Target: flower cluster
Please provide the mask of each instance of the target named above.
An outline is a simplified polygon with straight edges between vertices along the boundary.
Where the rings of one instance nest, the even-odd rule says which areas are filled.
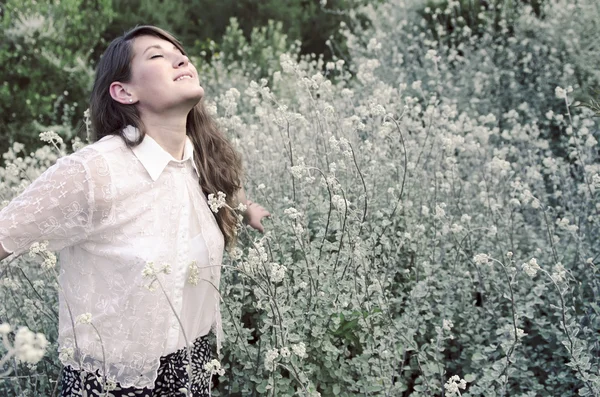
[[[522,264],[522,268],[525,273],[530,277],[534,277],[541,268],[537,262],[537,258],[532,258],[531,260],[527,262]]]
[[[218,191],[216,198],[212,192],[208,196],[208,204],[212,212],[216,213],[218,212],[220,208],[224,207],[227,205],[226,200],[226,194],[222,192]]]
[[[458,375],[454,375],[448,379],[444,386],[448,397],[459,396],[461,395],[460,390],[461,388],[462,390],[466,389],[466,382],[463,378],[462,380]]]
[[[43,242],[35,242],[30,246],[29,253],[29,257],[34,258],[32,257],[40,256],[44,259],[42,263],[42,268],[46,270],[55,268],[57,263],[57,259],[56,255],[52,252],[48,250],[49,241],[45,241]]]
[[[4,358],[0,362],[5,362],[5,359],[14,355],[18,361],[31,364],[37,364],[43,357],[45,355],[48,342],[44,334],[31,332],[28,327],[22,326],[18,328],[14,335],[14,341],[11,345],[7,336],[11,332],[12,328],[9,324],[3,322],[0,326],[0,336],[2,339],[4,348],[7,352]]]
[[[60,145],[63,144],[63,139],[55,132],[51,131],[48,131],[40,133],[39,138],[44,142]]]
[[[221,367],[221,363],[218,360],[214,359],[204,365],[204,369],[212,375],[217,374],[221,376],[225,374],[225,369]]]
[[[189,264],[188,269],[188,276],[187,280],[189,284],[195,286],[198,284],[199,280],[199,269],[196,261],[194,260]]]
[[[156,290],[156,284],[158,281],[158,276],[161,274],[169,275],[172,271],[172,268],[170,264],[166,263],[161,264],[161,266],[157,267],[154,262],[151,261],[146,263],[145,267],[142,270],[142,276],[151,280],[149,284],[144,286],[147,289],[152,292]]]

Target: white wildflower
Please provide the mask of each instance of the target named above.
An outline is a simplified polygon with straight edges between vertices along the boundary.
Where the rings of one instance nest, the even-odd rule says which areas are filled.
[[[454,325],[452,321],[450,320],[444,319],[442,329],[446,331],[451,331]]]
[[[351,98],[354,96],[354,92],[351,89],[345,88],[343,89],[342,89],[341,93],[340,93],[343,98]]]
[[[302,217],[302,212],[300,212],[294,208],[292,207],[291,207],[284,210],[284,214],[288,216],[292,219],[298,219]]]
[[[527,335],[527,333],[525,333],[523,329],[518,328],[516,329],[517,333],[516,335],[517,339],[522,339],[523,337]],[[514,335],[514,330],[513,333]]]
[[[40,255],[48,254],[49,253],[47,249],[49,244],[48,240],[43,242],[34,242],[30,247],[29,252],[29,256],[32,258],[39,254]]]
[[[598,143],[598,142],[592,134],[588,135],[586,140],[585,142],[585,146],[591,148],[595,148]]]
[[[490,259],[489,255],[482,253],[475,255],[473,259],[475,263],[479,265],[488,264]]]
[[[269,370],[273,371],[274,369],[274,361],[279,357],[279,353],[277,348],[275,348],[268,350],[265,354],[265,358],[264,365],[267,370]]]
[[[346,211],[347,207],[349,207],[349,201],[344,199],[342,196],[338,195],[333,195],[331,199],[333,205],[337,210],[342,211]]]
[[[298,179],[302,179],[306,171],[306,167],[302,165],[295,165],[290,168],[290,172],[291,172],[294,178]]]
[[[429,49],[426,54],[425,57],[425,59],[431,60],[435,62],[439,61],[440,59],[441,58],[437,55],[437,51],[432,49]]]
[[[220,362],[216,359],[213,359],[204,365],[204,369],[211,374],[217,374],[221,376],[224,375],[225,371],[221,366]]]
[[[459,389],[466,389],[466,382],[465,380],[460,378],[458,375],[454,375],[448,380],[444,386],[446,390],[447,396],[450,397],[457,395],[461,395]]]
[[[57,259],[55,254],[51,252],[47,252],[46,254],[46,258],[44,260],[42,264],[42,268],[46,270],[53,268],[55,268],[57,263]]]
[[[462,232],[464,230],[463,226],[459,225],[460,224],[453,223],[450,228],[451,232],[455,234]]]
[[[567,91],[559,86],[558,85],[555,89],[555,96],[560,99],[565,99],[567,96]]]
[[[40,361],[45,353],[48,342],[44,334],[31,332],[27,327],[20,327],[15,334],[14,347],[16,357],[18,361],[34,364]]]
[[[153,262],[147,262],[145,266],[142,271],[143,278],[144,277],[152,277],[156,274],[156,270]]]
[[[294,354],[300,358],[304,358],[307,357],[306,351],[306,347],[304,343],[302,342],[300,342],[297,344],[292,345],[292,350]]]
[[[220,191],[217,193],[217,197],[213,194],[212,193],[208,195],[208,204],[212,212],[217,213],[221,207],[227,206],[226,205],[226,194]]]
[[[271,264],[271,282],[276,283],[280,282],[284,279],[287,268],[284,266],[274,262],[272,263]]]
[[[439,219],[441,219],[445,217],[446,213],[444,209],[446,206],[446,204],[444,203],[438,203],[440,204],[436,204],[434,218]]]
[[[247,209],[247,205],[243,204],[244,203],[239,203],[236,209],[238,212],[245,213]]]
[[[59,360],[63,362],[65,361],[72,360],[74,357],[74,349],[72,348],[62,347],[59,353]]]
[[[552,280],[554,280],[557,284],[566,280],[566,270],[563,265],[559,262],[554,266],[552,275],[551,276]]]
[[[76,319],[76,324],[91,324],[92,318],[92,317],[91,313],[86,313],[79,315]]]
[[[530,277],[534,277],[537,273],[538,270],[541,270],[541,268],[537,262],[536,258],[532,258],[529,262],[525,263],[522,264],[522,268]]]
[[[382,44],[378,42],[376,38],[371,38],[368,44],[367,45],[367,50],[370,51],[379,50],[382,48]]]
[[[243,251],[239,247],[234,247],[229,251],[229,255],[233,261],[242,259]]]
[[[52,143],[59,145],[63,143],[63,139],[55,132],[51,131],[47,131],[46,132],[42,132],[39,136],[40,138],[43,142]]]
[[[10,324],[6,323],[2,323],[1,325],[0,323],[0,335],[7,335],[10,331],[11,333],[11,328]]]
[[[290,357],[291,353],[288,347],[284,347],[280,349],[280,354],[282,358],[286,358]]]
[[[8,175],[15,176],[19,176],[20,172],[20,171],[17,165],[13,163],[7,163],[5,167],[5,169]]]
[[[197,265],[197,263],[194,259],[189,265],[188,272],[188,283],[194,286],[198,285],[199,279],[199,269]]]

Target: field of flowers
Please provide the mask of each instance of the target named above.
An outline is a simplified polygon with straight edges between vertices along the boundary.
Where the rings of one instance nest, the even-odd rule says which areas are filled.
[[[592,110],[577,105],[575,98],[600,84],[600,53],[595,46],[600,38],[600,4],[594,1],[493,2],[390,0],[385,5],[363,9],[373,22],[368,30],[346,34],[352,58],[325,62],[319,57],[298,57],[296,50],[270,54],[269,78],[256,81],[232,67],[216,64],[201,77],[211,111],[244,156],[248,196],[271,211],[264,235],[242,229],[238,246],[226,255],[221,286],[223,325],[226,336],[219,360],[224,373],[214,377],[213,396],[600,396],[600,176],[599,129]],[[0,385],[1,395],[39,396],[55,394],[60,368],[57,349],[57,288],[54,257],[37,247],[29,254],[1,266],[0,320],[22,329],[0,325],[4,346]],[[4,156],[5,167],[0,169],[0,200],[5,204],[59,157],[83,144],[79,140],[72,145],[46,133],[47,145],[29,154],[16,142]]]

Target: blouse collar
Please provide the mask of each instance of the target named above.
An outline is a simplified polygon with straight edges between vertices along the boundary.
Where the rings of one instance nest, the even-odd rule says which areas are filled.
[[[165,150],[149,135],[145,135],[144,138],[140,144],[132,148],[132,151],[151,177],[153,181],[157,180],[168,164],[169,162],[182,163],[189,161],[199,178],[199,172],[194,161],[194,150],[193,145],[189,137],[186,137],[183,156],[182,160],[177,160],[169,153]],[[129,125],[123,131],[129,140],[135,140],[139,134],[139,131],[136,127]]]

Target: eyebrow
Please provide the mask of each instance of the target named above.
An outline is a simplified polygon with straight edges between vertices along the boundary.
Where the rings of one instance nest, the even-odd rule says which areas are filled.
[[[155,45],[151,45],[145,49],[142,55],[146,53],[149,49],[154,48],[163,50],[161,49],[163,49],[160,45],[156,44]],[[177,46],[173,45],[173,49],[178,50],[176,51],[181,51]]]

